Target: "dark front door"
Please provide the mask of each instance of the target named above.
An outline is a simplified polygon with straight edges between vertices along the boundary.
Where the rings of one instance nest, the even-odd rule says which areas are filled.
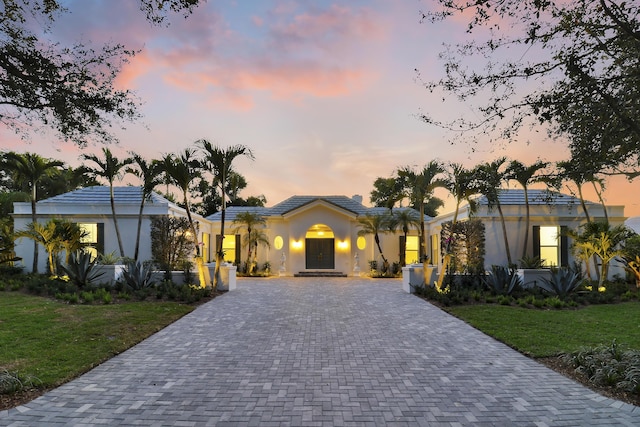
[[[335,269],[334,256],[334,238],[326,239],[315,239],[306,239],[305,245],[306,249],[306,269]]]

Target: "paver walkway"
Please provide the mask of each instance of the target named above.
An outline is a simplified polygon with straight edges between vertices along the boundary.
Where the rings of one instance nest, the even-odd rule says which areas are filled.
[[[19,426],[167,425],[176,426],[223,425],[286,425],[303,426],[376,425],[530,425],[535,426],[640,425],[640,408],[602,397],[529,359],[414,296],[403,293],[399,280],[289,278],[262,280],[239,279],[238,289],[206,304],[150,338],[77,379],[21,407],[0,413],[0,425]]]

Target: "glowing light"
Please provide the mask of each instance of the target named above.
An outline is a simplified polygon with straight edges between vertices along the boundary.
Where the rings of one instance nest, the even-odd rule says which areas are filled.
[[[293,249],[301,249],[303,246],[303,244],[301,240],[294,240],[291,245]]]
[[[359,236],[357,239],[357,246],[359,250],[364,250],[366,246],[366,240],[363,236]]]
[[[337,245],[339,249],[345,250],[349,248],[349,242],[346,240],[342,241],[338,241]]]
[[[274,246],[276,250],[278,250],[282,249],[283,245],[283,238],[280,236],[276,236],[274,240]]]

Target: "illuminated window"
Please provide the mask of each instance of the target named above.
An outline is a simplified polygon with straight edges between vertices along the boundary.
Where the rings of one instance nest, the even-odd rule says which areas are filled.
[[[539,240],[540,258],[544,261],[544,265],[549,267],[559,265],[559,256],[560,254],[559,241],[560,228],[556,226],[539,226]]]
[[[419,262],[419,236],[407,236],[405,243],[405,262],[408,264],[414,264]]]
[[[80,240],[84,245],[84,250],[89,253],[90,253],[95,257],[104,252],[104,223],[78,223],[79,228],[87,234]]]
[[[224,261],[226,262],[235,264],[235,263],[240,261],[240,249],[241,251],[240,234],[235,235],[231,235],[225,235],[222,245],[222,249],[224,253]],[[216,235],[216,248],[219,244],[220,235]]]
[[[440,235],[434,234],[430,236],[431,244],[430,264],[433,265],[438,265],[440,260],[439,261],[439,256],[440,250],[439,245],[440,241],[439,236]]]

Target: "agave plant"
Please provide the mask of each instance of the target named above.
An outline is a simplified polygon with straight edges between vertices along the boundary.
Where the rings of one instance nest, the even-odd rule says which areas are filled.
[[[499,295],[510,295],[517,289],[522,287],[522,281],[515,270],[504,266],[493,265],[491,271],[487,277],[482,280],[488,288],[493,292]]]
[[[152,264],[143,264],[138,261],[134,261],[130,260],[126,265],[122,276],[127,286],[133,290],[138,290],[152,287],[156,284],[152,277]]]
[[[542,278],[540,282],[536,282],[536,285],[542,289],[548,292],[563,298],[577,290],[582,285],[582,277],[580,273],[570,268],[552,268],[550,278]]]
[[[99,272],[94,269],[97,263],[91,253],[80,250],[70,254],[68,264],[59,266],[68,277],[69,277],[70,281],[80,288],[86,287],[90,285],[95,281],[104,275],[104,272]]]

